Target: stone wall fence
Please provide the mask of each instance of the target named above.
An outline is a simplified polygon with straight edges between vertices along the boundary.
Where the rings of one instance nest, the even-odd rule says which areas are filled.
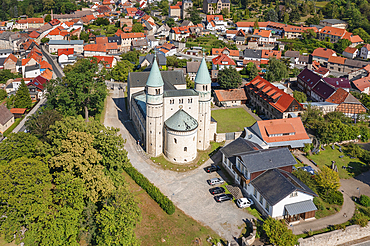
[[[222,142],[228,140],[234,140],[238,138],[242,135],[243,131],[241,131],[239,132],[223,133],[215,133],[214,140],[214,141],[220,143],[218,142]],[[234,138],[232,139],[226,139],[226,135],[233,133],[234,133]]]
[[[300,246],[333,246],[342,244],[356,240],[362,238],[370,236],[370,223],[369,221],[367,227],[361,227],[358,225],[347,226],[344,230],[342,229],[337,230],[317,235],[310,237],[305,239],[301,238],[298,241]]]

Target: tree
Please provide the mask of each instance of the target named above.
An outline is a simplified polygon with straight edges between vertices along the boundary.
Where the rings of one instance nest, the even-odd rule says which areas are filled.
[[[270,9],[265,15],[265,20],[268,21],[277,22],[278,20],[278,16],[274,9]]]
[[[235,68],[231,67],[227,68],[225,68],[219,71],[218,76],[218,82],[223,89],[231,89],[239,87],[242,83],[242,79],[240,74],[237,72]]]
[[[65,73],[65,77],[57,80],[51,80],[47,85],[47,89],[48,107],[56,109],[64,115],[84,115],[86,120],[88,120],[89,114],[94,115],[100,113],[104,106],[104,100],[107,95],[107,89],[102,76],[98,72],[98,67],[96,59],[81,59],[73,65],[71,70]]]
[[[116,81],[121,81],[123,82],[127,80],[129,72],[131,72],[133,71],[135,66],[130,62],[127,60],[124,60],[117,62],[116,66],[112,69],[110,73],[112,78]]]
[[[164,1],[160,1],[158,4],[158,7],[162,10],[162,14],[163,16],[167,16],[169,12],[169,4],[168,0],[162,0]]]
[[[144,28],[141,23],[140,23],[136,22],[138,23],[133,24],[132,31],[133,32],[143,32]]]
[[[6,84],[9,79],[13,79],[22,77],[21,75],[17,74],[13,74],[10,70],[6,69],[2,70],[0,70],[0,83],[5,84]]]
[[[45,22],[47,23],[51,21],[51,15],[49,14],[47,14],[44,19]]]
[[[342,53],[346,48],[352,44],[352,42],[347,39],[340,39],[339,41],[334,44],[334,48],[337,53],[342,54]]]
[[[6,90],[2,89],[0,89],[0,101],[4,100],[7,96],[7,94]]]
[[[365,43],[369,43],[370,41],[370,35],[362,28],[358,28],[354,29],[352,33],[354,34],[352,35],[358,35],[363,39]]]
[[[247,69],[249,73],[249,77],[252,79],[253,79],[258,76],[258,70],[255,64],[251,62],[247,64]]]
[[[131,62],[133,64],[138,65],[139,61],[139,57],[138,59],[140,53],[138,52],[140,51],[131,51],[124,53],[121,55],[120,55],[122,59],[123,60],[127,60]]]
[[[194,5],[193,8],[188,11],[190,18],[189,16],[189,20],[193,22],[193,24],[197,25],[198,24],[202,22],[202,18],[200,17],[200,13]]]
[[[300,91],[293,91],[293,96],[299,103],[303,103],[306,102],[307,98],[306,94]]]
[[[229,10],[227,8],[223,8],[221,11],[221,14],[226,17],[230,16],[229,15]]]
[[[259,28],[258,19],[256,19],[254,23],[254,30],[260,29]]]
[[[21,83],[16,93],[16,95],[14,101],[14,107],[17,108],[31,108],[32,104],[32,99],[31,99],[29,91],[23,79],[22,78]]]
[[[51,40],[48,38],[44,37],[41,39],[41,43],[45,43],[44,44],[49,42]]]
[[[2,201],[0,205],[0,210],[3,217],[0,229],[1,234],[5,235],[5,240],[9,242],[14,241],[14,234],[15,236],[17,244],[23,236],[22,233],[22,228],[28,230],[32,229],[32,225],[38,221],[43,219],[46,215],[52,199],[51,192],[51,177],[47,164],[39,160],[24,157],[1,164],[0,166],[0,200]],[[26,237],[31,234],[30,233],[26,233]]]
[[[51,124],[52,125],[57,121],[58,121],[62,119],[62,115],[57,111],[52,109],[43,109],[39,110],[34,114],[29,117],[24,125],[28,128],[26,129],[35,136],[41,139],[45,139],[47,135],[47,133],[50,129]]]
[[[288,77],[289,74],[288,73],[286,65],[282,62],[278,60],[274,57],[272,57],[271,59],[270,57],[268,68],[267,66],[266,78],[267,80],[272,82],[279,81],[283,79]]]
[[[318,186],[322,189],[323,193],[325,192],[327,193],[333,190],[337,190],[340,186],[340,182],[339,175],[338,173],[331,169],[326,166],[324,166],[319,172],[316,179]]]
[[[263,225],[263,229],[266,234],[268,238],[269,242],[275,245],[293,246],[297,244],[298,244],[298,242],[297,237],[280,221],[269,217],[264,221]]]
[[[287,24],[290,18],[288,13],[286,11],[283,16],[283,22]]]
[[[292,22],[296,22],[300,21],[300,17],[301,19],[299,11],[297,7],[295,7],[291,9],[293,10],[290,12],[289,19]]]
[[[175,22],[173,18],[167,17],[165,20],[165,22],[168,26],[172,28],[173,27],[175,26]]]
[[[33,17],[34,13],[34,9],[33,5],[29,5],[27,9],[26,10],[26,15],[29,17]]]
[[[99,17],[93,22],[94,25],[99,26],[108,26],[110,23],[108,19]]]
[[[194,87],[194,81],[191,80],[189,76],[190,75],[186,75],[186,79],[187,89],[193,89]]]

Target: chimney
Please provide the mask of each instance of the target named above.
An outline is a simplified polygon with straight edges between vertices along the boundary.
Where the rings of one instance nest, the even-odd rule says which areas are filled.
[[[53,19],[53,10],[51,8],[51,22]]]

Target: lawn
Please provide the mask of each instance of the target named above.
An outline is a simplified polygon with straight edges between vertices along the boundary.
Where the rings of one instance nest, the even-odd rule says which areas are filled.
[[[342,179],[346,179],[354,177],[367,170],[366,164],[362,162],[357,158],[352,159],[344,154],[344,153],[339,151],[338,147],[336,145],[334,150],[329,146],[325,146],[326,150],[322,151],[317,155],[312,155],[307,158],[311,159],[317,163],[321,169],[324,165],[331,167],[331,161],[335,161],[338,168],[339,176]],[[349,166],[353,167],[351,171],[349,168],[343,169],[342,166],[348,167]],[[338,157],[344,155],[343,159]],[[341,148],[344,149],[344,147]]]
[[[205,240],[210,236],[219,239],[221,238],[211,229],[202,225],[198,222],[184,214],[178,207],[173,215],[169,215],[164,212],[154,200],[150,198],[148,194],[139,186],[125,173],[123,175],[130,190],[135,196],[141,209],[142,219],[134,231],[142,246],[150,245],[151,246],[158,245],[205,245],[203,246],[211,245]],[[195,240],[201,241],[197,244],[196,244]]]
[[[215,142],[210,143],[211,147],[207,150],[203,151],[198,151],[198,153],[197,157],[193,162],[186,164],[176,164],[169,161],[162,155],[158,157],[152,157],[151,160],[155,163],[159,165],[164,169],[167,170],[169,169],[173,171],[177,171],[182,172],[191,170],[196,168],[201,165],[206,161],[221,148],[224,144],[224,142],[219,143]]]
[[[229,109],[224,109],[212,110],[211,113],[212,117],[217,121],[217,132],[219,133],[234,132],[243,131],[244,127],[248,127],[254,124],[256,121],[249,113],[242,108],[227,108]]]

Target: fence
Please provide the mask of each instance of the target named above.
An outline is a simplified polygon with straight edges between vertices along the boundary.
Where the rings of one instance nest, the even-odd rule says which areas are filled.
[[[222,133],[215,133],[215,142],[222,142],[228,140],[234,140],[241,136],[241,135],[243,132],[241,131],[239,132]]]

